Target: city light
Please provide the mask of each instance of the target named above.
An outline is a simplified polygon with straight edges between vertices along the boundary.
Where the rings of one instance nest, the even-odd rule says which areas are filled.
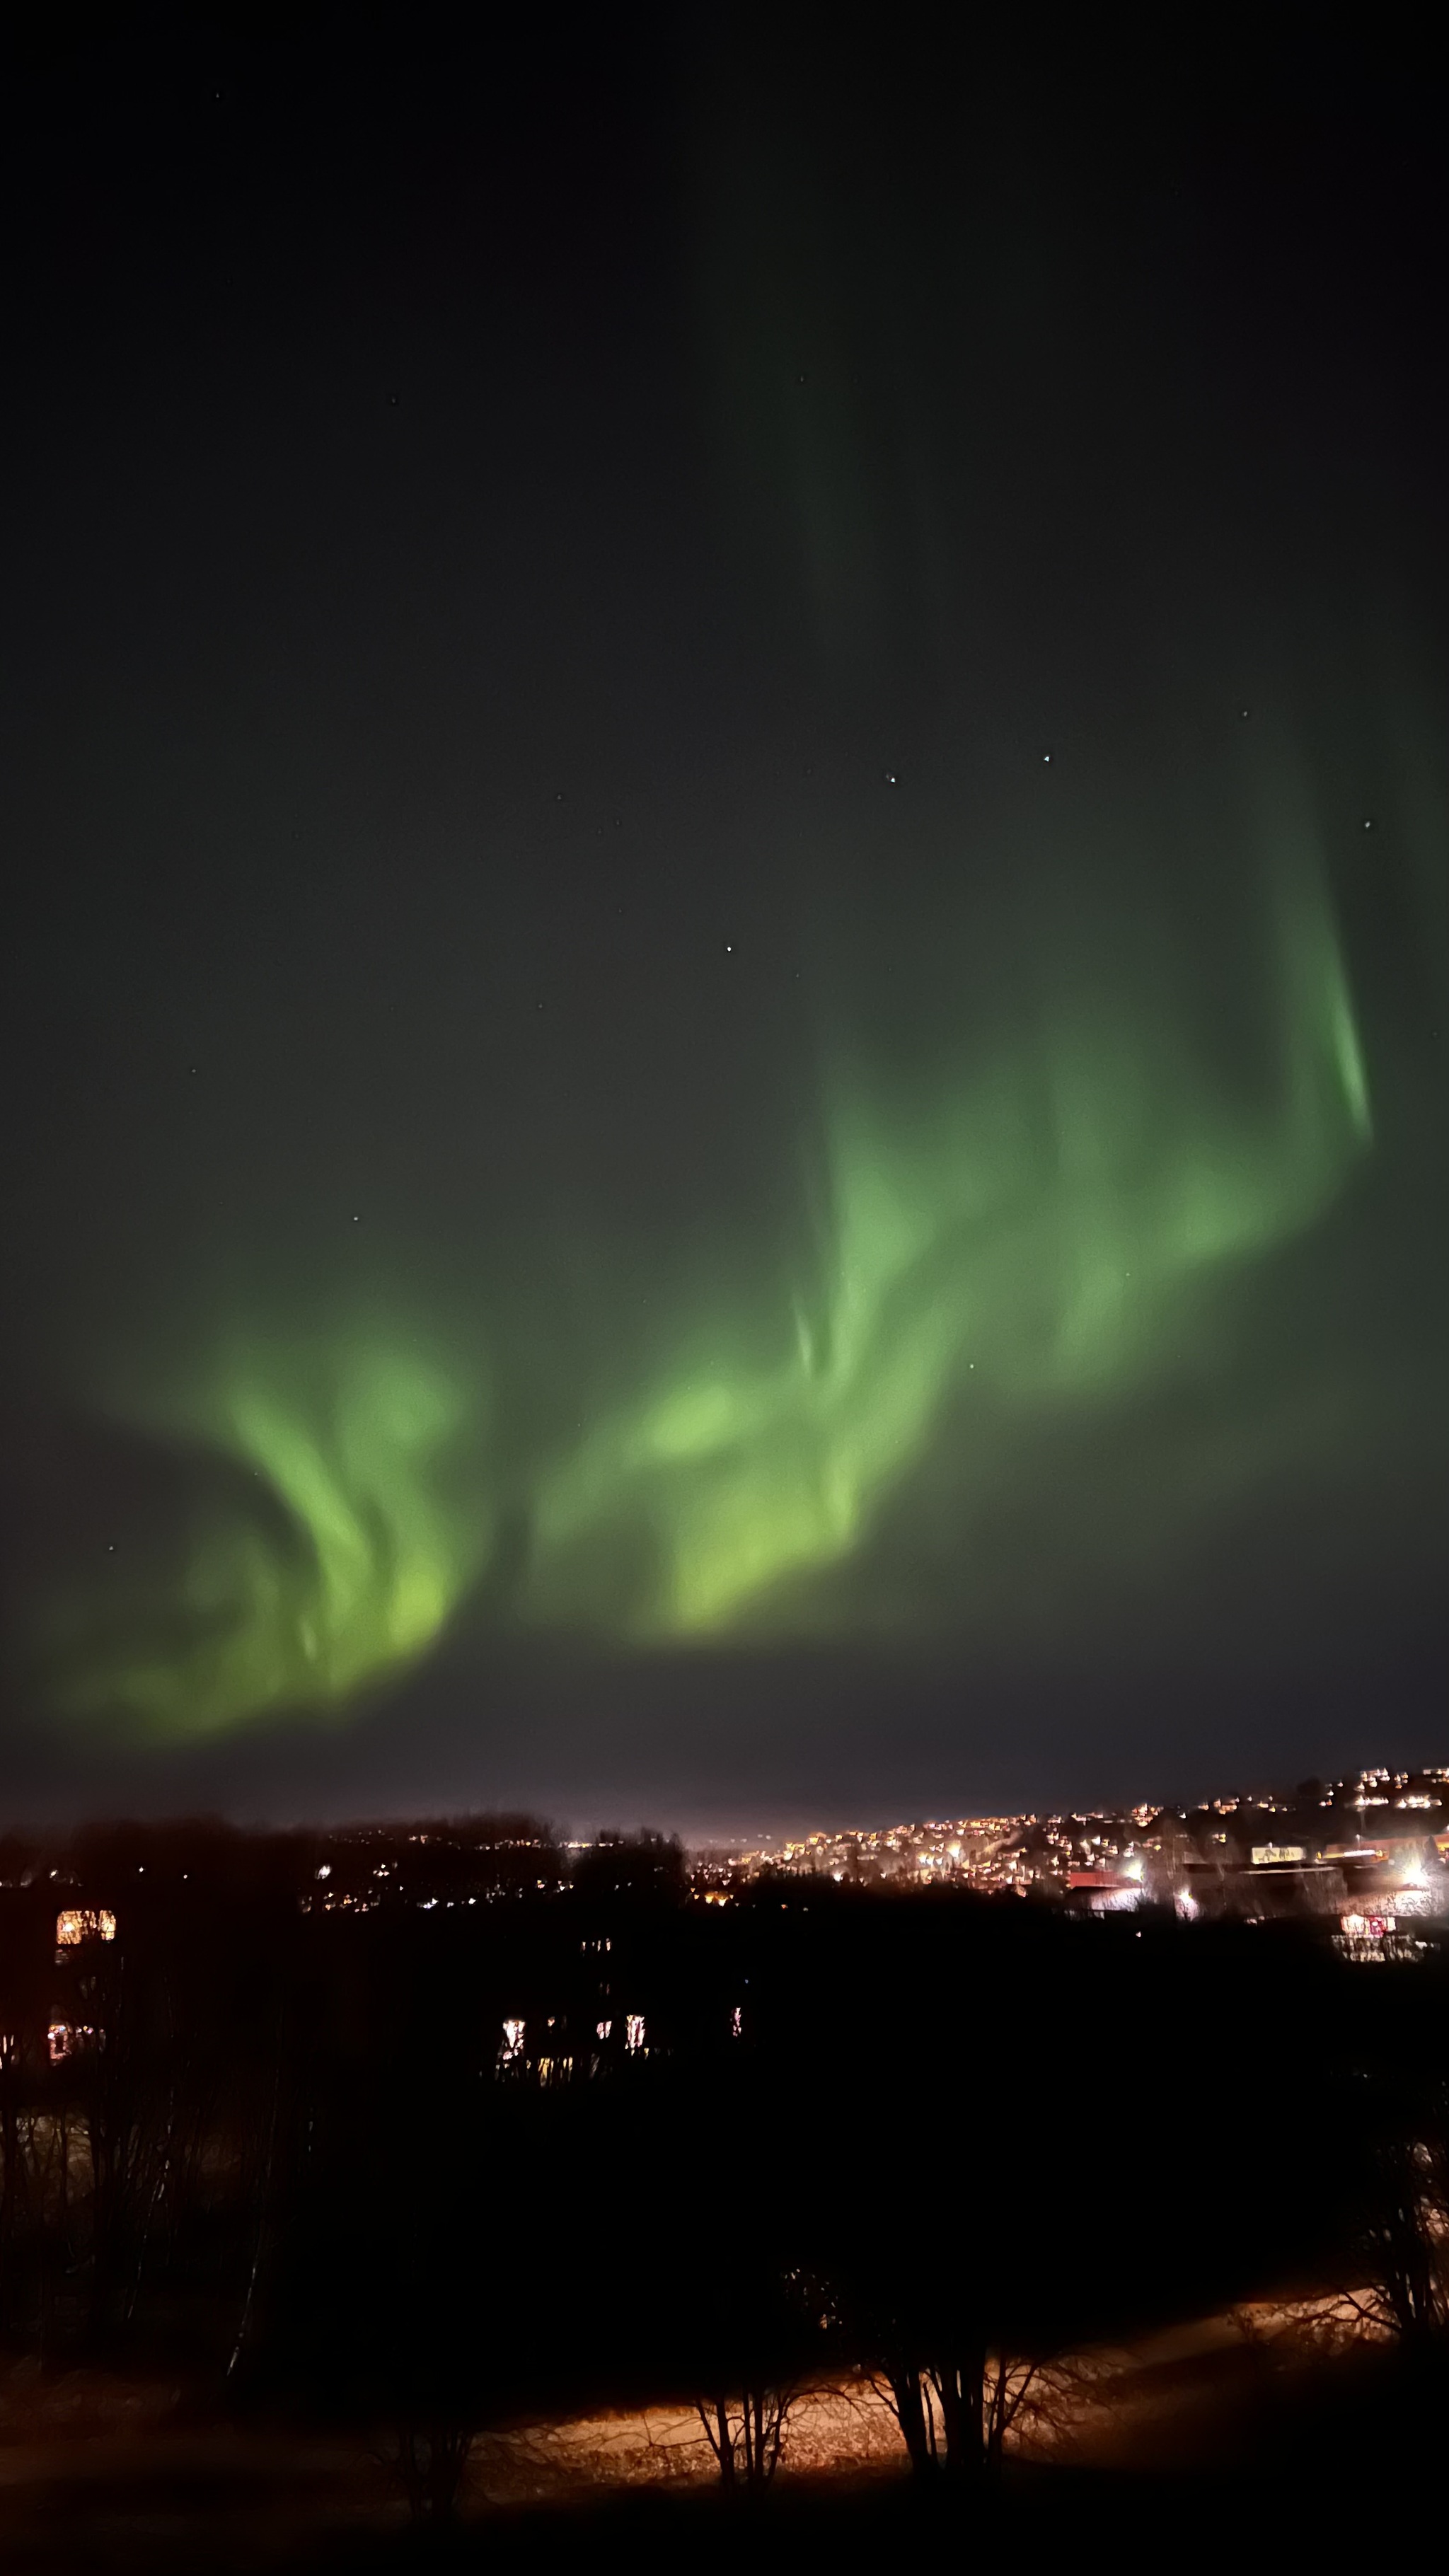
[[[1160,1908],[1184,1924],[1234,1917],[1254,1922],[1296,1913],[1315,1920],[1394,1909],[1449,1916],[1449,1830],[1416,1832],[1409,1819],[1444,1807],[1439,1769],[1398,1772],[1377,1766],[1335,1781],[1309,1781],[1295,1799],[1279,1792],[1218,1794],[1201,1805],[1155,1806],[1142,1800],[1119,1808],[936,1819],[820,1830],[765,1846],[698,1855],[693,1884],[706,1903],[720,1901],[755,1877],[795,1878],[868,1894],[876,1889],[965,1890],[982,1897],[1047,1899],[1092,1917]],[[1361,1821],[1369,1806],[1379,1809],[1371,1839]]]

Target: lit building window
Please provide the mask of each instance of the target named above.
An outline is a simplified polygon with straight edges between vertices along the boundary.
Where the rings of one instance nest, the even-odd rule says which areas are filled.
[[[626,2018],[626,2046],[629,2053],[637,2053],[643,2050],[645,2045],[645,2020],[641,2014],[629,2014]]]
[[[48,2028],[48,2049],[51,2063],[59,2063],[94,2045],[97,2037],[95,2027],[88,2025],[73,2025],[63,2022],[52,2022]]]
[[[88,1940],[113,1941],[116,1935],[116,1918],[111,1911],[104,1909],[65,1909],[58,1914],[56,1922],[56,1943],[58,1948],[75,1947]]]

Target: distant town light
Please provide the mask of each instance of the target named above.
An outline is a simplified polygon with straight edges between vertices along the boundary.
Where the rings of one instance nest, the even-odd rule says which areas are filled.
[[[116,1936],[116,1917],[107,1909],[64,1909],[57,1915],[55,1936],[57,1948],[75,1947],[88,1940],[113,1941]]]

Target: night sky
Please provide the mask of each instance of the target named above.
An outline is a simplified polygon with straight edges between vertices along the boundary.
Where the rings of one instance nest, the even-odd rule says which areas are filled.
[[[47,21],[13,63],[4,98],[4,1190],[1,1798],[8,1813],[212,1806],[259,1818],[528,1802],[573,1825],[641,1818],[698,1832],[1209,1790],[1371,1759],[1448,1759],[1449,760],[1446,756],[1446,109],[1429,17],[1261,11],[1060,36],[1026,13],[677,10],[325,11]]]

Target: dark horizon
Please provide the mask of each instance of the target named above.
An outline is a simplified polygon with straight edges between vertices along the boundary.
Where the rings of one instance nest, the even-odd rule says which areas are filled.
[[[733,1842],[745,1847],[819,1830],[863,1828],[935,1816],[1050,1813],[1140,1804],[1180,1809],[1241,1792],[1290,1793],[1303,1779],[1344,1777],[1376,1764],[1414,1774],[1449,1758],[1441,1719],[1425,1697],[1412,1718],[1386,1705],[1378,1715],[1297,1702],[1290,1724],[1274,1732],[1262,1709],[1243,1710],[1215,1747],[1168,1764],[1147,1726],[1126,1744],[1103,1727],[1052,1769],[1013,1711],[1007,1721],[1008,1744],[992,1759],[960,1747],[959,1722],[949,1702],[938,1711],[936,1727],[888,1766],[862,1761],[853,1780],[837,1753],[842,1716],[860,1718],[848,1695],[817,1678],[819,1697],[808,1727],[798,1717],[786,1762],[761,1742],[777,1729],[773,1711],[733,1740],[709,1781],[698,1758],[670,1757],[664,1719],[630,1730],[615,1711],[597,1765],[571,1800],[556,1793],[579,1691],[562,1689],[552,1737],[531,1705],[518,1729],[527,1750],[504,1761],[490,1746],[467,1767],[458,1759],[456,1723],[446,1709],[430,1730],[413,1711],[401,1746],[387,1709],[351,1722],[343,1767],[326,1733],[269,1731],[257,1741],[143,1763],[132,1752],[93,1768],[67,1792],[45,1775],[11,1784],[6,1823],[60,1832],[109,1814],[143,1820],[215,1814],[246,1829],[334,1828],[442,1817],[527,1811],[566,1837],[644,1828],[677,1835],[690,1849]],[[769,1781],[781,1784],[740,1790],[732,1780]]]

